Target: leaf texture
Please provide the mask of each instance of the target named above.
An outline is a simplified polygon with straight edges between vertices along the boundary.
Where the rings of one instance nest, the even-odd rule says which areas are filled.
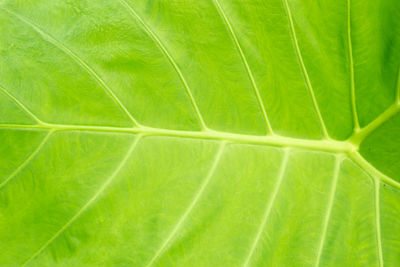
[[[393,0],[366,1],[256,0],[146,1],[118,0],[74,1],[32,1],[4,0],[0,3],[0,228],[0,266],[398,266],[400,262],[400,21],[400,4]]]

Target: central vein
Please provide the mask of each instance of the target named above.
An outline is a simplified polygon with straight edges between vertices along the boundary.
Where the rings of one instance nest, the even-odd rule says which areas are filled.
[[[55,130],[58,131],[93,131],[104,132],[127,133],[140,133],[144,135],[165,136],[192,138],[200,139],[223,140],[240,143],[268,145],[283,147],[294,147],[331,152],[341,152],[345,153],[354,151],[358,148],[349,142],[343,141],[328,140],[324,139],[320,140],[312,140],[287,137],[276,135],[262,136],[231,133],[211,130],[203,131],[193,131],[175,130],[146,127],[134,127],[130,128],[118,127],[96,126],[74,125],[55,124],[43,123],[44,124],[30,125],[4,124],[0,125],[0,128],[11,128]]]
[[[330,139],[311,140],[274,135],[263,136],[240,134],[210,130],[202,131],[189,131],[164,129],[140,126],[128,128],[120,127],[77,125],[53,124],[49,123],[41,123],[34,125],[10,124],[0,124],[0,128],[7,129],[41,130],[62,131],[77,131],[88,132],[92,131],[97,132],[120,133],[140,134],[144,136],[165,136],[185,138],[205,139],[231,142],[235,143],[265,145],[280,147],[291,147],[312,150],[345,154],[353,161],[373,177],[380,179],[384,183],[389,184],[400,189],[400,183],[382,173],[378,170],[362,157],[358,151],[358,144],[352,141],[353,137],[345,141],[338,141]]]

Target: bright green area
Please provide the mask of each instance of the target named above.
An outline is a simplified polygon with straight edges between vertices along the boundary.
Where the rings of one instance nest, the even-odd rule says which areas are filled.
[[[106,1],[2,0],[0,7],[0,266],[400,266],[400,19],[400,2],[393,0],[362,1],[262,0],[235,1],[231,0],[169,1],[122,0]]]

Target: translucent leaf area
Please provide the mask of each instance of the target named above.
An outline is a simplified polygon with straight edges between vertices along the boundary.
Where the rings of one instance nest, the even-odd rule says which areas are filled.
[[[400,266],[400,0],[167,0],[0,0],[0,266],[340,266]]]

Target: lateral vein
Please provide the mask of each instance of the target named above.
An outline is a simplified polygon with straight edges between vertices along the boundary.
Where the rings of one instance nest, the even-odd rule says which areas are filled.
[[[35,115],[21,102],[4,88],[3,86],[0,86],[0,90],[16,104],[26,113],[30,116],[38,123],[43,123],[43,121],[42,121]]]
[[[199,121],[202,127],[204,131],[207,127],[199,109],[197,103],[189,86],[180,69],[177,64],[168,51],[159,38],[156,34],[149,26],[135,11],[125,0],[119,0],[122,5],[125,6],[128,11],[140,24],[145,31],[151,38],[156,44],[159,48],[164,54],[178,75],[182,83],[194,109]]]
[[[219,0],[213,0],[217,9],[217,10],[223,21],[235,44],[236,48],[239,52],[241,58],[246,69],[246,71],[249,77],[255,93],[257,98],[258,104],[260,106],[268,132],[270,135],[274,135],[271,124],[269,120],[265,106],[260,94],[260,92],[257,85],[252,72],[245,56],[234,31],[223,9],[218,1]]]
[[[384,183],[389,185],[395,188],[400,189],[400,183],[389,177],[378,170],[370,163],[361,156],[359,152],[355,151],[354,152],[348,153],[349,157],[362,169],[368,174],[372,176],[373,177],[375,177]]]
[[[265,123],[269,134],[272,135],[274,134],[272,127],[267,114],[266,109],[259,91],[258,87],[256,83],[252,72],[245,55],[240,45],[236,35],[226,15],[218,0],[213,0],[213,2],[214,2],[218,12],[222,19],[227,29],[231,36],[240,55],[242,61],[245,67],[247,73],[249,77],[253,88],[256,95],[257,100],[262,112]]]
[[[258,244],[268,219],[271,212],[277,196],[279,192],[284,176],[288,162],[289,154],[290,153],[289,149],[285,149],[284,156],[278,176],[277,182],[273,192],[270,199],[267,203],[267,204],[264,215],[255,237],[248,255],[243,265],[244,267],[248,266],[253,255]]]
[[[387,109],[376,118],[367,125],[362,128],[357,132],[355,132],[348,140],[357,145],[358,145],[369,135],[383,124],[388,121],[398,113],[399,113],[400,109],[400,104],[394,103]]]
[[[71,58],[87,72],[100,86],[113,101],[120,107],[133,123],[136,126],[140,126],[140,125],[124,105],[120,100],[97,73],[86,63],[76,54],[62,43],[47,33],[34,23],[28,19],[20,15],[15,12],[10,10],[3,7],[0,7],[2,9],[16,18],[31,28],[43,37],[43,38],[51,43],[60,50],[62,51]]]
[[[157,259],[162,255],[172,239],[175,235],[180,229],[188,216],[191,212],[202,196],[206,188],[211,180],[218,165],[220,161],[226,145],[226,142],[222,142],[220,145],[211,167],[207,175],[196,194],[191,202],[182,215],[177,223],[168,236],[163,242],[149,262],[146,266],[148,267],[154,264]]]
[[[354,132],[358,132],[360,128],[360,127],[357,110],[356,101],[355,87],[354,74],[354,67],[353,52],[352,48],[351,29],[351,5],[350,1],[352,0],[347,0],[347,26],[348,48],[350,65],[349,68],[350,72],[351,100],[352,112],[353,116]]]
[[[40,151],[53,133],[54,133],[54,130],[50,130],[37,147],[19,167],[12,172],[1,184],[0,182],[0,189],[6,185],[12,179],[23,169],[31,162]]]
[[[336,156],[335,166],[333,174],[333,180],[331,188],[330,196],[329,198],[327,211],[325,215],[325,217],[322,231],[321,238],[317,255],[317,258],[315,266],[318,267],[320,264],[320,262],[323,250],[326,237],[327,230],[329,225],[329,221],[330,219],[334,201],[338,181],[339,177],[339,173],[342,160],[342,156]]]
[[[382,249],[381,227],[380,218],[380,191],[379,193],[380,187],[380,182],[378,179],[374,178],[375,192],[375,211],[376,217],[375,215],[376,221],[376,226],[377,242],[377,246],[379,261],[380,267],[384,266],[383,256]]]
[[[396,91],[396,95],[395,97],[397,105],[400,105],[400,66],[398,69],[397,85]]]
[[[91,206],[96,200],[107,188],[112,182],[116,176],[124,166],[132,154],[141,137],[139,134],[134,140],[131,145],[126,154],[112,174],[108,178],[97,191],[78,211],[74,216],[70,218],[67,223],[60,228],[51,238],[47,241],[29,258],[24,262],[22,266],[26,266],[30,262],[36,257],[46,248],[62,233]]]
[[[294,43],[295,48],[298,60],[299,60],[301,68],[305,78],[307,87],[311,96],[314,108],[317,114],[322,130],[322,132],[325,138],[330,139],[326,126],[319,108],[313,88],[306,68],[303,59],[300,49],[297,36],[295,30],[291,12],[288,4],[287,0],[282,0],[284,5],[289,22],[289,24],[291,32],[291,36]]]

